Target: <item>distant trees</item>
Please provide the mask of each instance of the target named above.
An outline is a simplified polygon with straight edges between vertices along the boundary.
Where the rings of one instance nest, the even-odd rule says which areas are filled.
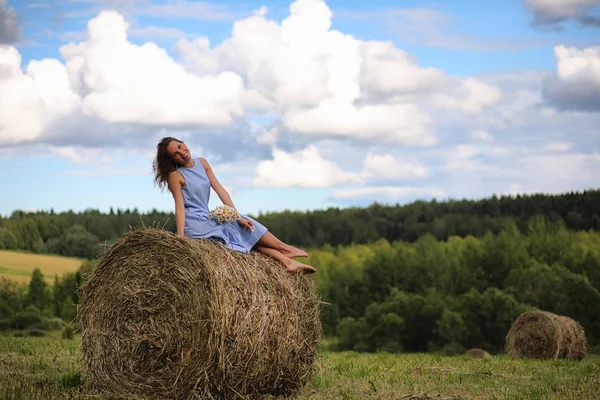
[[[12,250],[17,249],[18,245],[17,240],[15,236],[10,230],[6,228],[0,227],[0,250]]]
[[[72,256],[90,259],[95,259],[100,250],[99,245],[99,238],[87,230],[82,225],[76,224],[68,228],[57,238],[51,238],[48,242],[48,249],[50,252],[66,256]]]
[[[406,205],[384,206],[376,203],[366,208],[329,209],[320,211],[298,212],[283,212],[260,214],[256,217],[281,239],[289,243],[304,247],[343,246],[372,243],[378,240],[414,242],[427,233],[437,240],[446,240],[452,237],[483,237],[487,234],[497,234],[510,225],[522,234],[526,234],[536,226],[529,226],[531,217],[539,215],[540,221],[561,222],[570,230],[600,230],[600,190],[590,190],[579,193],[570,193],[558,195],[538,195],[507,197],[496,197],[480,200],[454,200],[443,202],[432,201],[428,202],[419,201]],[[18,249],[35,252],[47,252],[93,259],[101,250],[101,246],[112,243],[130,227],[158,225],[175,232],[175,219],[172,213],[153,211],[142,214],[135,210],[111,210],[107,215],[90,209],[80,213],[69,212],[57,213],[44,211],[32,213],[16,211],[8,218],[0,218],[0,248]]]
[[[600,346],[600,325],[595,312],[600,306],[599,266],[600,262],[600,232],[569,231],[562,222],[548,222],[538,218],[531,218],[527,233],[521,233],[515,224],[509,224],[498,234],[488,233],[482,237],[452,237],[445,241],[437,241],[432,234],[424,234],[415,243],[379,241],[373,244],[330,247],[311,251],[309,262],[319,269],[316,278],[320,294],[323,298],[322,321],[325,334],[338,338],[337,349],[364,351],[440,351],[450,353],[478,346],[492,352],[502,352],[506,334],[517,316],[526,310],[538,308],[574,318],[584,326],[590,346]]]
[[[60,277],[55,275],[53,284],[49,286],[39,268],[34,270],[30,281],[27,285],[18,284],[4,277],[0,277],[0,330],[12,329],[41,331],[52,329],[61,329],[67,324],[76,324],[77,320],[78,289],[83,282],[82,273],[88,273],[95,263],[84,262],[78,271],[71,273],[66,273]]]
[[[27,295],[26,301],[26,305],[30,305],[35,306],[38,310],[42,310],[48,306],[49,302],[49,297],[47,291],[47,286],[45,282],[42,274],[40,270],[37,268],[33,271],[31,280],[29,284],[29,289]]]

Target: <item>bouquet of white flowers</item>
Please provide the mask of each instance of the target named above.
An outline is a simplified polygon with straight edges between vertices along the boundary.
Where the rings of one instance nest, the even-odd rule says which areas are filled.
[[[241,217],[237,210],[233,208],[226,205],[222,205],[217,207],[209,213],[209,216],[217,220],[219,224],[239,220]]]

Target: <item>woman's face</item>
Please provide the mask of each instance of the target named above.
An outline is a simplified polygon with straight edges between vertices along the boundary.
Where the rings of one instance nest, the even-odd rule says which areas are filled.
[[[175,162],[179,164],[183,164],[190,160],[191,160],[191,155],[188,147],[183,143],[172,140],[168,145],[166,149],[167,153]]]

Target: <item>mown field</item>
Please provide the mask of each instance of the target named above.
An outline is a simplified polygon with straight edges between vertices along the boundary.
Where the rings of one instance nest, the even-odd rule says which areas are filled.
[[[82,260],[76,258],[57,256],[59,255],[46,255],[34,254],[0,250],[0,277],[4,277],[22,283],[29,283],[33,271],[38,267],[44,276],[46,281],[52,283],[56,274],[60,277],[63,273],[74,272],[81,266]]]
[[[496,356],[490,359],[473,360],[463,356],[447,357],[425,354],[383,354],[334,353],[325,351],[320,353],[318,373],[297,398],[301,400],[352,399],[409,399],[416,400],[439,399],[597,399],[600,391],[600,356],[588,356],[582,361],[557,361],[513,360],[503,356]],[[18,338],[0,335],[0,399],[53,399],[57,398],[86,399],[103,399],[90,386],[80,366],[80,341],[77,337],[72,340],[56,338]]]

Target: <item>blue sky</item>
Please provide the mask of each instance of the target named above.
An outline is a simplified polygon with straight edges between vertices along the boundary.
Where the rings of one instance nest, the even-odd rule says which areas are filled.
[[[8,215],[15,210],[69,210],[123,208],[173,210],[172,197],[153,186],[151,164],[156,142],[163,136],[177,136],[189,143],[193,156],[206,157],[241,211],[256,214],[261,211],[321,209],[332,206],[364,206],[373,202],[404,203],[417,199],[478,198],[499,194],[543,192],[554,193],[600,187],[600,1],[560,0],[452,1],[384,1],[356,2],[315,0],[211,3],[180,0],[62,0],[0,1],[0,176],[5,189],[0,197],[0,215]],[[212,206],[219,203],[213,193]]]

